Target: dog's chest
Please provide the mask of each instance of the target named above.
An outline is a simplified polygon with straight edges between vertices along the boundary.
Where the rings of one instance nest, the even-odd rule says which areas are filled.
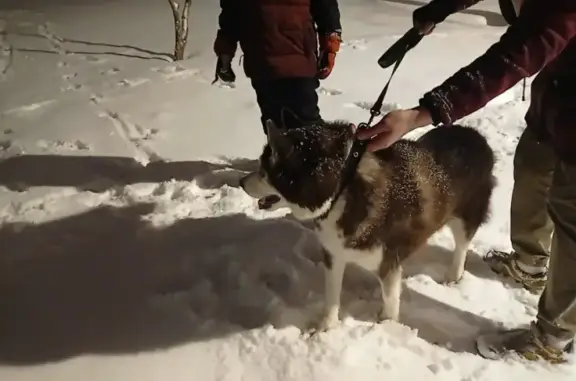
[[[336,224],[331,222],[329,218],[316,226],[315,232],[321,244],[328,251],[335,261],[339,260],[348,263],[353,263],[371,272],[378,272],[383,258],[383,251],[381,246],[377,246],[368,250],[361,250],[352,248],[347,246],[348,237],[344,236],[342,230],[338,228]]]

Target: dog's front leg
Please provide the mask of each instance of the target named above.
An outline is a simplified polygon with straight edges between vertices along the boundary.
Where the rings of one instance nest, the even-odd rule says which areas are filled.
[[[323,256],[325,268],[325,297],[323,313],[320,320],[315,330],[325,331],[338,326],[339,320],[340,300],[344,273],[346,265],[345,259],[341,256],[333,255],[325,249],[323,249]]]
[[[381,265],[379,273],[383,305],[378,317],[380,321],[389,320],[399,321],[401,292],[402,288],[402,267],[395,257],[388,260],[385,259]]]

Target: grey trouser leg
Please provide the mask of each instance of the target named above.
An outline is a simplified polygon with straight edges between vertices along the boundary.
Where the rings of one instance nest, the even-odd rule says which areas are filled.
[[[540,326],[548,333],[559,338],[572,339],[576,333],[576,166],[568,165],[559,161],[555,169],[551,188],[549,194],[549,214],[555,226],[553,235],[547,285],[540,299],[538,317]]]
[[[550,144],[538,142],[532,131],[527,128],[521,136],[514,157],[514,184],[511,203],[511,216],[510,236],[513,249],[519,256],[520,261],[531,266],[544,267],[548,264],[553,224],[547,212],[547,200],[556,161],[556,156]]]

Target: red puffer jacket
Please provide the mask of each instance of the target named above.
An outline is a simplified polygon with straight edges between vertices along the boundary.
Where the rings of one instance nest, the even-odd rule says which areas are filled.
[[[340,14],[337,0],[220,0],[221,10],[219,17],[219,28],[213,51],[218,55],[224,54],[234,56],[238,42],[244,54],[243,61],[245,74],[251,78],[315,77],[318,70],[317,56],[318,52],[318,35],[327,36],[332,33],[341,31]]]
[[[420,104],[431,112],[435,124],[449,124],[481,108],[494,98],[510,88],[524,78],[540,72],[532,84],[532,96],[530,108],[526,116],[527,128],[534,128],[543,139],[550,139],[559,157],[569,163],[576,164],[576,69],[576,1],[568,0],[525,0],[516,19],[497,43],[491,46],[485,53],[428,93],[420,100]],[[428,12],[427,18],[436,22],[441,22],[450,14],[475,4],[479,0],[435,0],[417,11]]]

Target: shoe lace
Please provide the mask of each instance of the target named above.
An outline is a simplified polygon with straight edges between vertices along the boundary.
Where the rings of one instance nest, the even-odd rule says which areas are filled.
[[[527,337],[525,337],[527,345],[525,350],[521,351],[521,356],[531,361],[536,361],[540,359],[543,359],[552,363],[557,364],[566,362],[563,351],[553,347],[541,340],[542,334],[534,321],[530,326],[530,330],[526,332]]]

